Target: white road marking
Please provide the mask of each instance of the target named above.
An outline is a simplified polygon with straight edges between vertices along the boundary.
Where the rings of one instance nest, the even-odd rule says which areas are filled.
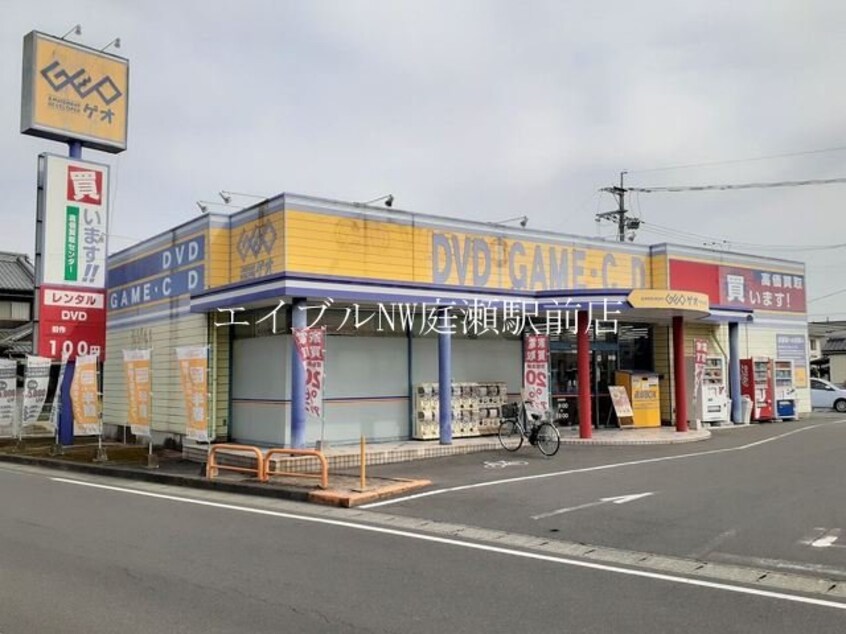
[[[517,460],[509,461],[501,460],[499,461],[487,461],[483,462],[483,467],[486,469],[500,469],[505,468],[511,466],[523,466],[528,465],[528,461]]]
[[[841,533],[841,529],[831,529],[822,536],[810,543],[811,547],[821,548],[834,546],[839,547],[836,543]]]
[[[542,519],[574,511],[597,506],[608,503],[622,504],[639,499],[653,495],[653,492],[646,492],[644,493],[602,498],[598,501],[584,504],[573,507],[564,508],[549,512],[530,517],[535,520]]]
[[[792,561],[779,559],[752,557],[714,551],[707,554],[709,558],[716,561],[763,569],[795,571],[805,575],[823,576],[835,579],[846,576],[846,569],[826,565]]]
[[[676,575],[626,568],[622,567],[483,544],[340,520],[282,512],[138,490],[134,489],[93,483],[85,481],[53,477],[51,481],[177,502],[305,522],[339,527],[464,548],[533,560],[673,583],[736,593],[841,610],[846,610],[846,603],[810,597],[684,577]]]
[[[363,505],[357,508],[368,509],[391,505],[415,499],[455,492],[512,483],[598,471],[698,457],[746,450],[796,434],[809,430],[836,424],[846,423],[845,419],[832,422],[800,428],[774,437],[740,446],[713,450],[618,463],[532,475],[515,477],[438,489]]]

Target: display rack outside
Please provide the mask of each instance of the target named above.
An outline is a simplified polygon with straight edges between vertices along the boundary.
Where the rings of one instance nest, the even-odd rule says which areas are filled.
[[[497,382],[463,382],[452,383],[451,406],[452,437],[467,437],[496,434],[501,420],[501,408],[507,401],[507,387],[505,383]],[[439,420],[440,408],[438,383],[419,383],[415,387],[413,439],[422,440],[438,439],[440,437]]]

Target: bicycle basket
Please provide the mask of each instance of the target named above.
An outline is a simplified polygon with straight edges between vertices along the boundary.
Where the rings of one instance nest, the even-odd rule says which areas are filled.
[[[501,408],[501,416],[504,418],[517,418],[519,414],[519,405],[515,403],[504,403]]]

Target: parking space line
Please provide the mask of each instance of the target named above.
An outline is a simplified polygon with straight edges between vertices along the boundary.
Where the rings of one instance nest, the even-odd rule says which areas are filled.
[[[846,423],[846,419],[798,428],[797,429],[766,439],[739,446],[684,454],[601,465],[590,467],[539,474],[513,477],[433,490],[363,505],[359,508],[370,509],[391,505],[422,498],[462,491],[520,482],[614,469],[633,466],[693,458],[747,450],[806,431],[838,424]]]

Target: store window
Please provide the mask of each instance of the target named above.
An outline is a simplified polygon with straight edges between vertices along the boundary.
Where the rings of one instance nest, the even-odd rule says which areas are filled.
[[[652,327],[647,324],[620,324],[616,332],[590,333],[590,390],[594,424],[598,426],[616,426],[616,419],[613,414],[608,387],[615,384],[615,375],[618,370],[654,371],[652,344]],[[550,373],[553,402],[553,407],[566,413],[569,424],[578,424],[578,384],[576,335],[568,332],[551,338],[551,369]]]

